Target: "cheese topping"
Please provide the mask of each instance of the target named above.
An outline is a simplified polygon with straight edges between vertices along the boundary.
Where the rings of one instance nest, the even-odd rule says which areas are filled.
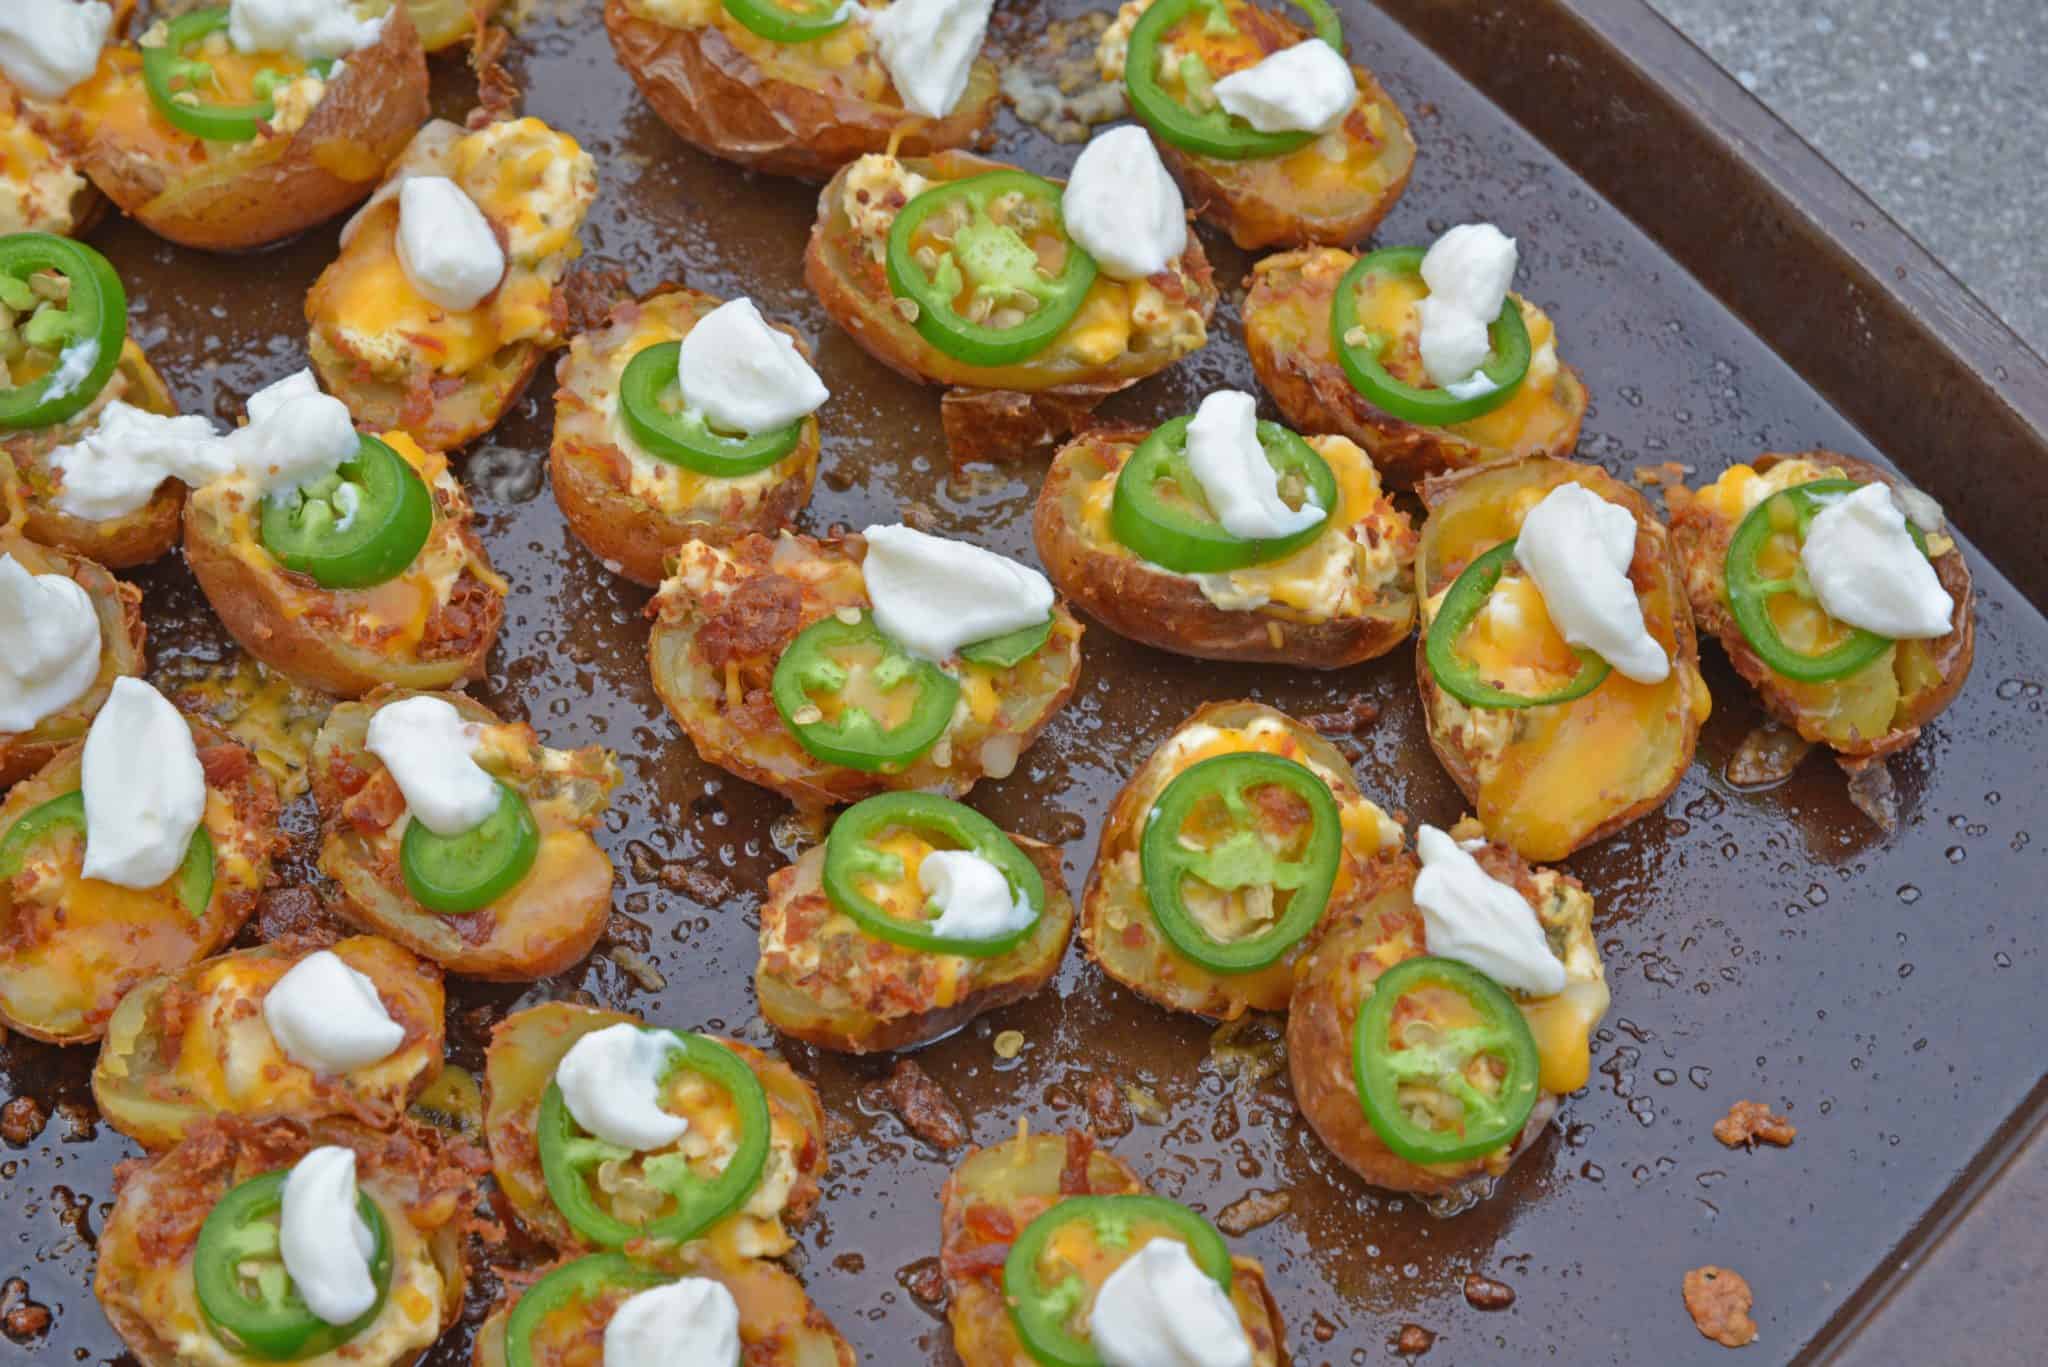
[[[443,699],[421,695],[386,703],[370,718],[364,747],[386,764],[405,799],[410,814],[436,836],[453,837],[474,829],[495,812],[500,800],[496,780],[473,760],[479,745],[481,727],[465,721],[455,707]]]
[[[994,0],[894,0],[878,13],[855,7],[851,14],[866,21],[904,107],[912,113],[935,119],[949,115],[965,92],[973,63],[981,51]]]
[[[1421,327],[1419,345],[1421,361],[1431,381],[1462,399],[1492,392],[1496,387],[1488,377],[1477,373],[1490,351],[1489,327],[1502,310],[1518,261],[1517,244],[1492,224],[1466,224],[1449,229],[1425,254],[1420,271],[1430,293],[1416,305]]]
[[[284,1185],[280,1217],[279,1252],[294,1289],[310,1311],[327,1324],[346,1325],[367,1312],[377,1300],[370,1264],[376,1248],[375,1235],[360,1215],[356,1177],[356,1153],[340,1146],[324,1146],[310,1151],[291,1168]]]
[[[1148,133],[1142,126],[1124,125],[1095,136],[1077,158],[1062,195],[1062,214],[1067,231],[1108,276],[1121,280],[1142,279],[1162,271],[1185,251],[1188,232],[1185,206],[1179,188],[1166,170]]]
[[[1300,509],[1290,509],[1280,497],[1277,475],[1258,440],[1254,397],[1238,391],[1224,390],[1206,396],[1186,431],[1187,457],[1209,507],[1226,532],[1243,540],[1282,538],[1315,526],[1328,518],[1328,511],[1315,505],[1313,491]]]
[[[87,185],[86,179],[22,118],[17,96],[0,80],[0,234],[24,231],[46,231],[65,236],[75,227],[74,208],[78,195]]]
[[[1014,893],[1002,871],[986,857],[970,850],[936,850],[926,855],[918,865],[918,883],[940,914],[925,927],[936,935],[957,939],[988,940],[1009,934],[1030,925],[1036,914],[1026,899]]]
[[[1813,517],[1800,550],[1800,563],[1823,608],[1838,621],[1895,639],[1936,639],[1949,634],[1955,606],[1927,557],[1916,547],[1897,502],[1884,484],[1872,483],[1830,501]]]
[[[1244,120],[1259,132],[1326,132],[1338,125],[1359,97],[1355,77],[1342,55],[1320,38],[1313,38],[1269,55],[1251,67],[1230,74],[1215,82],[1212,90],[1218,103],[1229,113]]]
[[[412,285],[429,301],[454,312],[467,312],[497,288],[507,269],[505,255],[487,219],[465,191],[445,176],[408,177],[401,187],[396,249],[399,261]]]
[[[1250,1367],[1254,1360],[1248,1338],[1229,1295],[1195,1263],[1183,1242],[1155,1237],[1111,1272],[1099,1288],[1089,1315],[1089,1339],[1107,1367]]]
[[[69,0],[9,0],[0,10],[0,74],[31,96],[46,100],[57,100],[93,72],[113,21],[112,9],[102,0],[73,3]]]
[[[861,568],[877,625],[911,654],[939,664],[949,660],[964,646],[1045,622],[1054,607],[1054,590],[1042,573],[968,543],[932,536],[899,524],[866,528],[867,554]]]
[[[678,379],[687,412],[699,413],[714,430],[753,435],[780,429],[812,413],[829,399],[829,392],[788,335],[770,326],[750,299],[740,298],[719,305],[699,321],[682,340],[678,361]]]
[[[634,1294],[619,1306],[604,1329],[602,1367],[739,1367],[742,1353],[739,1309],[730,1291],[722,1283],[706,1278],[688,1277]]]
[[[622,1022],[582,1036],[563,1057],[554,1076],[570,1115],[586,1132],[607,1143],[632,1152],[659,1150],[677,1141],[689,1130],[689,1121],[661,1105],[665,1080],[681,1047],[669,1033]]]
[[[207,807],[207,785],[188,724],[174,706],[144,680],[125,676],[118,678],[88,733],[82,755],[82,787],[87,833],[82,875],[132,889],[150,889],[162,885],[178,870]]]
[[[229,7],[228,40],[237,50],[247,53],[289,52],[307,61],[340,58],[375,43],[382,32],[389,13],[370,19],[358,19],[349,0],[232,0]]]
[[[1546,611],[1564,639],[1573,646],[1594,651],[1627,678],[1653,685],[1669,676],[1671,665],[1667,652],[1647,631],[1640,603],[1628,576],[1637,534],[1635,516],[1576,482],[1558,484],[1525,516],[1518,535],[1515,558],[1542,594]]]
[[[1443,831],[1425,824],[1419,828],[1416,843],[1423,867],[1414,884],[1414,901],[1423,914],[1428,952],[1471,965],[1501,985],[1534,996],[1552,996],[1565,989],[1566,967],[1550,949],[1535,911],[1517,890],[1489,876],[1468,851]]]
[[[0,733],[23,733],[80,698],[99,676],[102,641],[99,617],[85,588],[62,574],[31,575],[11,554],[0,555]]]
[[[386,1012],[375,982],[328,950],[319,950],[294,965],[263,997],[263,1016],[272,1035],[287,1058],[319,1074],[342,1074],[380,1062],[396,1051],[404,1041],[405,1029]]]

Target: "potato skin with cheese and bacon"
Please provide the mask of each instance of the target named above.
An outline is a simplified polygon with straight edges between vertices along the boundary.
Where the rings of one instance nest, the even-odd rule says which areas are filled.
[[[0,732],[0,790],[32,775],[66,746],[82,740],[117,678],[142,674],[146,633],[140,589],[115,578],[105,568],[82,556],[42,546],[12,531],[0,528],[0,555],[11,555],[30,575],[64,575],[86,591],[99,622],[101,658],[100,673],[82,695],[23,732]]]

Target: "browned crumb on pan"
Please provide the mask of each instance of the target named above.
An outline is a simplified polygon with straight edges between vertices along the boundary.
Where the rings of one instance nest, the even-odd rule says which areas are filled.
[[[1291,1208],[1291,1194],[1285,1190],[1270,1191],[1254,1189],[1224,1207],[1217,1215],[1216,1224],[1225,1233],[1233,1237],[1241,1237],[1275,1220]]]
[[[516,79],[502,61],[510,44],[510,31],[501,24],[479,25],[472,42],[468,60],[478,80],[478,103],[467,118],[467,126],[474,130],[518,115],[523,93]]]
[[[1729,1148],[1744,1147],[1753,1148],[1758,1140],[1780,1147],[1790,1146],[1798,1131],[1787,1119],[1776,1114],[1764,1103],[1748,1100],[1741,1100],[1733,1104],[1727,1114],[1713,1126],[1714,1137]]]
[[[1354,695],[1340,708],[1308,715],[1303,719],[1312,729],[1327,736],[1347,736],[1360,734],[1369,728],[1378,720],[1381,709],[1377,702],[1362,695]]]
[[[1516,1293],[1513,1288],[1504,1283],[1475,1272],[1467,1274],[1462,1288],[1466,1302],[1475,1309],[1483,1311],[1496,1311],[1508,1309],[1514,1304]]]
[[[1413,1357],[1428,1353],[1435,1342],[1435,1333],[1417,1324],[1407,1323],[1402,1325],[1389,1344],[1398,1356]]]
[[[47,1122],[49,1112],[35,1097],[17,1096],[0,1107],[0,1138],[13,1145],[25,1146],[38,1136]]]
[[[1692,472],[1692,468],[1679,462],[1667,461],[1658,464],[1639,466],[1632,472],[1633,479],[1640,486],[1658,488],[1681,486],[1686,483]]]
[[[1118,1138],[1128,1133],[1134,1127],[1129,1104],[1115,1080],[1105,1074],[1098,1074],[1089,1081],[1084,1095],[1092,1129],[1100,1139]]]
[[[1740,1275],[1727,1269],[1709,1265],[1689,1271],[1684,1277],[1683,1294],[1687,1309],[1700,1333],[1725,1347],[1738,1348],[1754,1342],[1758,1329],[1749,1313],[1753,1302],[1750,1287]]]
[[[965,1145],[972,1136],[967,1124],[953,1099],[912,1060],[899,1058],[884,1087],[885,1095],[907,1128],[919,1138],[942,1150],[952,1150]]]

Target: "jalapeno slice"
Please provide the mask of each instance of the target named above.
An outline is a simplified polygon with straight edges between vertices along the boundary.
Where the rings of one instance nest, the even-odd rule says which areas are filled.
[[[772,42],[787,45],[815,41],[839,30],[849,21],[856,0],[815,0],[811,3],[782,4],[777,0],[723,0],[724,10],[749,31]]]
[[[697,1073],[729,1095],[738,1114],[739,1130],[732,1153],[723,1170],[712,1178],[697,1177],[680,1151],[667,1151],[645,1159],[641,1166],[644,1182],[673,1199],[675,1210],[640,1224],[629,1223],[603,1208],[593,1194],[591,1170],[604,1163],[630,1160],[634,1153],[587,1134],[575,1123],[558,1085],[551,1081],[543,1097],[537,1120],[537,1140],[546,1187],[557,1209],[581,1237],[603,1248],[616,1249],[635,1238],[681,1242],[693,1238],[740,1206],[751,1195],[765,1168],[769,1152],[771,1120],[766,1090],[743,1058],[715,1039],[696,1033],[666,1030],[680,1045],[667,1076],[682,1068]]]
[[[1168,92],[1162,62],[1168,32],[1199,12],[1209,33],[1236,31],[1223,0],[1159,0],[1146,11],[1132,30],[1127,49],[1124,80],[1127,96],[1135,114],[1157,137],[1186,151],[1225,160],[1280,157],[1308,145],[1320,135],[1307,131],[1263,132],[1223,109],[1209,92],[1215,78],[1197,53],[1182,55],[1173,73],[1189,99]],[[1290,0],[1311,18],[1316,35],[1341,54],[1345,50],[1341,23],[1334,9],[1323,0]]]
[[[870,773],[910,764],[931,748],[949,727],[961,688],[957,680],[930,663],[911,656],[863,611],[853,623],[832,615],[813,624],[793,639],[778,661],[772,680],[771,693],[785,723],[807,753],[829,763]]]
[[[1291,507],[1311,503],[1325,511],[1324,520],[1285,538],[1244,539],[1231,535],[1215,518],[1187,457],[1187,431],[1193,417],[1181,416],[1160,425],[1139,444],[1118,473],[1112,496],[1111,529],[1115,539],[1144,559],[1179,574],[1229,571],[1281,559],[1318,539],[1326,529],[1340,499],[1337,478],[1322,457],[1299,435],[1276,423],[1260,421],[1256,429],[1261,448],[1279,480],[1283,499],[1292,491]]]
[[[1459,1162],[1491,1153],[1513,1142],[1526,1124],[1539,1092],[1540,1056],[1527,1022],[1508,993],[1479,971],[1458,961],[1425,955],[1402,961],[1380,974],[1359,1010],[1353,1033],[1354,1078],[1365,1116],[1391,1153],[1419,1165]],[[1446,994],[1461,1001],[1476,1022],[1445,1026],[1432,1016],[1428,994]],[[1489,1092],[1474,1082],[1477,1067],[1494,1074],[1497,1084]],[[1405,1089],[1430,1093],[1429,1100],[1403,1095]]]
[[[1737,625],[1757,656],[1776,673],[1799,682],[1825,682],[1848,677],[1878,660],[1894,643],[1892,638],[1845,624],[1848,638],[1826,651],[1811,654],[1796,649],[1783,639],[1770,612],[1770,600],[1786,593],[1817,603],[1817,598],[1802,567],[1796,567],[1788,578],[1769,578],[1759,563],[1770,540],[1779,533],[1789,533],[1802,544],[1813,519],[1828,502],[1856,491],[1861,485],[1855,480],[1836,477],[1793,486],[1766,497],[1747,513],[1729,542],[1724,569],[1729,606]],[[1906,528],[1923,555],[1928,551],[1923,533],[1909,521]]]
[[[220,90],[217,73],[205,59],[188,55],[191,49],[227,27],[230,12],[227,6],[192,11],[169,21],[163,43],[141,49],[143,81],[158,112],[177,129],[208,141],[245,142],[255,139],[276,113],[271,91],[287,78],[269,69],[258,73],[254,99],[240,104],[207,100],[206,95]],[[334,62],[322,59],[307,64],[310,71],[323,77],[331,73]]]
[[[867,890],[874,884],[898,884],[912,876],[902,856],[883,847],[887,838],[899,832],[921,837],[937,848],[972,851],[999,868],[1014,895],[1022,897],[1037,915],[1043,915],[1046,893],[1041,873],[1027,855],[992,821],[962,804],[932,794],[892,792],[856,803],[839,817],[828,836],[822,880],[829,902],[871,937],[923,952],[981,958],[1000,957],[1036,931],[1037,920],[1012,933],[989,939],[962,939],[936,935],[921,920],[894,914]],[[922,906],[922,891],[912,882],[913,891]]]
[[[0,883],[20,875],[30,853],[43,842],[65,833],[73,834],[82,842],[86,833],[86,812],[81,790],[71,791],[27,811],[0,838]],[[184,861],[169,883],[192,916],[203,918],[211,901],[215,877],[215,846],[203,824],[193,831]]]
[[[1097,1242],[1106,1248],[1138,1250],[1133,1234],[1139,1225],[1153,1225],[1184,1244],[1195,1264],[1227,1293],[1231,1287],[1232,1267],[1229,1251],[1220,1233],[1203,1216],[1172,1200],[1144,1194],[1069,1197],[1058,1202],[1031,1221],[1013,1242],[1004,1265],[1004,1292],[1021,1343],[1036,1361],[1049,1367],[1102,1367],[1103,1360],[1085,1335],[1085,1317],[1090,1301],[1089,1288],[1076,1266],[1055,1254],[1063,1233],[1085,1222]]]
[[[1611,665],[1591,649],[1573,648],[1581,666],[1571,680],[1555,691],[1538,695],[1515,694],[1481,678],[1478,664],[1456,653],[1459,641],[1488,600],[1515,552],[1516,538],[1498,544],[1469,563],[1449,589],[1425,637],[1425,658],[1440,688],[1467,705],[1488,709],[1518,709],[1567,703],[1595,691],[1611,672]]]
[[[962,660],[998,668],[1013,668],[1036,653],[1050,640],[1054,619],[1049,615],[1041,624],[1023,628],[962,647],[959,653]]]
[[[622,375],[619,392],[620,412],[633,439],[652,456],[698,473],[723,478],[736,478],[768,468],[795,450],[802,438],[804,419],[752,436],[729,436],[713,431],[702,415],[682,409],[677,371],[682,342],[668,341],[646,347],[632,358]]]
[[[539,831],[528,803],[518,791],[499,779],[499,804],[492,814],[471,830],[454,836],[438,836],[416,819],[409,822],[401,840],[400,867],[409,892],[424,908],[444,914],[468,913],[490,905],[517,886],[535,864],[539,846]]]
[[[362,434],[356,455],[331,475],[306,488],[266,499],[261,515],[260,536],[265,549],[287,569],[310,576],[323,588],[341,590],[366,588],[389,581],[411,566],[432,533],[433,499],[425,483],[407,460],[380,439]]]
[[[533,1342],[551,1316],[581,1302],[593,1301],[615,1290],[633,1294],[667,1284],[675,1279],[617,1252],[586,1256],[558,1267],[526,1290],[511,1310],[505,1325],[505,1350],[507,1367],[535,1367],[537,1359]]]
[[[0,388],[0,431],[43,429],[63,422],[81,412],[100,394],[119,365],[127,333],[125,289],[117,272],[102,254],[86,244],[39,231],[0,235],[0,300],[12,322],[12,335],[0,349],[0,360],[16,374],[39,369],[37,376]]]
[[[1376,407],[1395,418],[1437,428],[1478,418],[1508,403],[1524,381],[1531,363],[1531,344],[1518,302],[1510,295],[1489,328],[1490,353],[1480,371],[1497,386],[1487,393],[1461,399],[1442,388],[1414,386],[1394,377],[1383,365],[1384,354],[1395,338],[1360,326],[1358,294],[1373,276],[1419,279],[1425,248],[1396,246],[1361,256],[1344,275],[1337,288],[1331,315],[1331,343],[1343,370],[1355,390]]]
[[[1005,169],[938,184],[914,197],[896,216],[888,238],[885,265],[892,293],[915,306],[917,332],[934,347],[970,365],[993,367],[1025,360],[1048,347],[1078,312],[1098,272],[1094,259],[1068,236],[1061,215],[1061,187],[1025,171]],[[1047,253],[1059,253],[1059,271],[1048,274]]]
[[[1140,859],[1146,895],[1159,929],[1181,954],[1215,973],[1232,974],[1255,971],[1279,960],[1317,924],[1327,906],[1342,856],[1342,817],[1327,783],[1303,764],[1276,754],[1243,752],[1205,758],[1175,776],[1153,806],[1141,840]],[[1284,893],[1286,902],[1265,928],[1230,940],[1216,938],[1189,906],[1190,881],[1201,885],[1203,899],[1269,890],[1275,907]],[[1307,830],[1269,831],[1263,823],[1269,809],[1251,800],[1258,789],[1275,789],[1307,807]]]
[[[327,1353],[347,1343],[378,1319],[390,1291],[393,1257],[390,1231],[380,1208],[365,1194],[358,1192],[358,1212],[376,1240],[370,1266],[376,1297],[369,1311],[346,1325],[329,1325],[306,1306],[283,1265],[279,1246],[285,1172],[273,1172],[246,1181],[228,1191],[204,1220],[193,1254],[194,1287],[199,1305],[214,1336],[241,1354],[271,1361],[297,1360]],[[336,1230],[334,1238],[351,1238],[348,1231]]]

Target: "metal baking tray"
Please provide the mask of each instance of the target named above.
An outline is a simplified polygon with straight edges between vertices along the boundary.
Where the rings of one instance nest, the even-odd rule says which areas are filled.
[[[1946,504],[1965,535],[1980,598],[1976,671],[1959,700],[1895,766],[1903,823],[1887,839],[1848,803],[1840,773],[1818,756],[1770,791],[1737,791],[1723,766],[1762,714],[1710,646],[1715,711],[1694,766],[1665,810],[1568,862],[1595,894],[1615,1005],[1597,1041],[1595,1080],[1486,1203],[1450,1219],[1361,1185],[1319,1147],[1291,1105],[1284,1076],[1231,1068],[1202,1022],[1164,1014],[1102,979],[1076,947],[1050,990],[918,1055],[988,1143],[1033,1128],[1088,1125],[1087,1083],[1100,1076],[1149,1088],[1165,1111],[1110,1142],[1167,1192],[1216,1214],[1251,1192],[1286,1192],[1289,1211],[1236,1241],[1267,1264],[1302,1367],[1382,1361],[1404,1323],[1435,1332],[1432,1361],[1721,1362],[1682,1309],[1681,1276],[1704,1262],[1736,1268],[1755,1288],[1760,1360],[1830,1357],[2027,1137],[2044,1105],[2038,909],[2048,817],[2039,771],[2048,647],[2048,547],[2037,531],[2048,483],[2048,369],[1825,163],[1635,0],[1340,0],[1356,58],[1374,69],[1414,121],[1422,156],[1381,242],[1421,241],[1454,222],[1489,217],[1522,240],[1522,286],[1559,321],[1563,350],[1595,392],[1581,454],[1615,471],[1676,460],[1709,472],[1761,450],[1825,445],[1895,464]],[[461,465],[514,598],[482,697],[561,744],[615,747],[629,776],[601,835],[621,874],[609,942],[576,971],[526,989],[455,984],[448,1013],[454,1062],[476,1069],[487,1025],[521,1002],[580,994],[681,1026],[709,1026],[772,1045],[749,986],[764,879],[810,837],[781,801],[702,764],[656,702],[644,663],[646,594],[609,575],[569,535],[543,485],[552,388],[545,380]],[[830,325],[800,282],[814,189],[745,175],[680,145],[616,68],[592,2],[538,0],[513,45],[531,111],[574,133],[599,157],[604,191],[585,236],[594,263],[755,299],[811,337],[836,398],[824,414],[826,467],[806,528],[891,520],[916,503],[944,530],[1029,557],[1029,506],[1042,461],[948,477],[936,396],[883,371]],[[1081,689],[1011,778],[978,788],[976,804],[1013,829],[1065,844],[1068,881],[1078,891],[1105,806],[1124,775],[1200,700],[1250,695],[1306,716],[1375,703],[1378,722],[1342,739],[1367,793],[1413,818],[1449,823],[1461,804],[1424,742],[1408,653],[1335,675],[1191,664],[1091,631]],[[907,1133],[874,1089],[890,1064],[783,1047],[832,1113],[832,1177],[794,1258],[812,1296],[873,1364],[953,1363],[941,1307],[919,1298],[937,1250],[937,1195],[950,1161]],[[3,1310],[31,1298],[55,1313],[41,1340],[0,1343],[0,1360],[105,1361],[122,1353],[90,1294],[94,1241],[129,1143],[94,1118],[87,1082],[93,1054],[15,1040],[0,1048],[0,1093],[37,1096],[54,1114],[39,1138],[0,1152]],[[187,407],[235,417],[247,392],[303,363],[302,294],[335,248],[333,227],[253,258],[205,257],[115,221],[94,236],[129,279],[135,327]],[[1109,416],[1156,421],[1223,385],[1253,386],[1235,317],[1247,258],[1204,233],[1228,292],[1209,348],[1111,403]],[[229,648],[181,565],[142,574],[157,670],[226,658]],[[1778,1104],[1801,1128],[1790,1150],[1725,1151],[1708,1128],[1743,1096]],[[1003,7],[994,41],[1021,54],[1080,0]],[[1052,172],[1073,155],[1003,114],[996,152]],[[1482,1313],[1462,1293],[1475,1271],[1515,1289],[1512,1308]],[[312,815],[293,808],[287,884],[308,876]],[[606,954],[620,944],[645,954],[667,983],[649,992]],[[471,98],[466,72],[437,73],[437,105],[459,117]],[[2028,1328],[1993,1316],[1972,1331],[2017,1344]],[[996,1030],[1021,1030],[1026,1048],[1006,1062],[991,1047]],[[467,1362],[467,1332],[455,1332],[428,1361]],[[1256,1021],[1234,1042],[1256,1059],[1273,1023]],[[495,1290],[486,1270],[472,1285],[472,1324]]]

